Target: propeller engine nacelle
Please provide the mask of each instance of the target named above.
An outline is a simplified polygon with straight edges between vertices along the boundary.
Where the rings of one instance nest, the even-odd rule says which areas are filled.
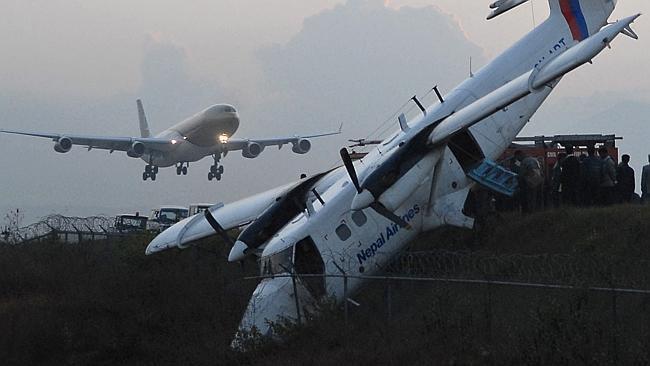
[[[305,154],[310,151],[311,147],[311,143],[309,140],[305,139],[299,139],[299,140],[293,143],[292,150],[294,153],[301,154]]]
[[[73,145],[71,139],[67,137],[62,137],[55,143],[54,148],[55,151],[61,153],[66,153],[70,151]]]
[[[127,155],[130,157],[135,158],[139,158],[144,154],[145,150],[145,145],[141,142],[137,141],[132,144],[131,148],[127,151]]]
[[[264,149],[264,147],[258,143],[254,142],[249,142],[246,146],[242,151],[242,156],[246,158],[251,158],[249,159],[255,158],[261,154]]]

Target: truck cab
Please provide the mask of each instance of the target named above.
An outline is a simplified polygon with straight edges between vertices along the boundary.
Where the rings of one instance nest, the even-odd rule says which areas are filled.
[[[157,231],[161,232],[183,219],[188,217],[188,209],[181,206],[162,206],[159,208],[152,209],[147,225],[147,229],[151,231]]]

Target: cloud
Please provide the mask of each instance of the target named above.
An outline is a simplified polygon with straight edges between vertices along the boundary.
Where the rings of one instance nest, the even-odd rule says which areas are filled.
[[[336,121],[348,122],[348,132],[362,137],[415,93],[422,95],[435,85],[440,85],[441,91],[449,90],[468,76],[468,59],[473,56],[477,64],[483,63],[483,51],[464,36],[458,23],[435,7],[414,8],[410,7],[389,8],[381,1],[354,0],[306,19],[301,31],[284,45],[275,45],[259,52],[258,57],[266,79],[265,85],[273,104],[265,110],[282,115],[285,121],[309,121],[319,126],[336,125]],[[298,128],[298,123],[294,122],[291,127]]]
[[[229,100],[221,86],[210,78],[200,78],[192,76],[190,72],[190,62],[188,54],[184,48],[164,39],[162,35],[155,33],[147,37],[144,46],[144,53],[140,68],[141,72],[141,84],[137,92],[138,96],[144,99],[148,111],[156,119],[173,123],[213,104]],[[169,127],[162,125],[158,127]]]

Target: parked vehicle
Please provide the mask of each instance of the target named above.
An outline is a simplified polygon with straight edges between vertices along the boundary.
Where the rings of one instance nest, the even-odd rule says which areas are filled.
[[[188,217],[188,210],[186,207],[178,206],[162,206],[162,207],[153,209],[147,223],[147,229],[151,231],[157,231],[161,232],[183,219]]]
[[[137,213],[135,215],[131,214],[125,214],[119,215],[115,217],[114,228],[116,232],[122,233],[126,233],[143,232],[147,230],[148,217],[142,216]]]
[[[210,203],[198,203],[196,204],[190,204],[189,209],[189,216],[192,216],[198,213],[200,213],[206,210],[212,206],[214,205]]]

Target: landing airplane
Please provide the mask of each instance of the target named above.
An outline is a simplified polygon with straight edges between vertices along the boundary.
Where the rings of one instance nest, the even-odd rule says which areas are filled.
[[[267,146],[281,146],[292,143],[292,152],[299,154],[305,154],[311,150],[311,143],[309,139],[339,134],[341,129],[336,132],[302,136],[282,137],[266,139],[242,139],[232,138],[239,126],[240,121],[238,113],[233,106],[225,104],[214,105],[192,116],[152,137],[141,100],[137,100],[138,113],[141,137],[104,137],[64,134],[33,133],[5,130],[0,131],[6,133],[48,138],[55,142],[54,151],[61,153],[68,153],[74,145],[83,145],[89,149],[102,149],[111,151],[124,151],[130,157],[143,159],[147,164],[141,179],[155,181],[160,167],[175,166],[177,175],[187,175],[189,163],[197,161],[207,156],[212,156],[214,162],[208,174],[208,180],[221,180],[225,168],[218,163],[228,152],[241,150],[244,157],[253,159],[260,155]]]
[[[352,296],[367,281],[359,277],[377,274],[420,233],[446,225],[473,228],[474,220],[462,211],[471,189],[478,184],[487,186],[494,181],[480,180],[480,172],[491,166],[515,138],[565,74],[592,60],[620,34],[638,38],[630,26],[640,14],[607,24],[616,4],[616,0],[550,0],[550,17],[509,49],[456,88],[437,104],[421,110],[421,115],[409,123],[400,115],[398,131],[378,145],[361,160],[353,161],[345,148],[340,150],[343,166],[285,186],[224,206],[214,206],[202,214],[181,221],[155,238],[146,249],[147,255],[173,247],[185,248],[198,239],[218,234],[230,241],[224,231],[250,222],[233,244],[228,261],[237,262],[251,256],[258,256],[262,278],[253,294],[239,326],[241,332],[257,329],[262,335],[273,335],[269,323],[284,319],[299,320],[305,308],[313,312],[321,299],[334,299],[340,303],[347,300],[344,296]],[[513,6],[513,1],[501,1],[502,6]],[[349,277],[346,283],[341,277],[342,273]]]

